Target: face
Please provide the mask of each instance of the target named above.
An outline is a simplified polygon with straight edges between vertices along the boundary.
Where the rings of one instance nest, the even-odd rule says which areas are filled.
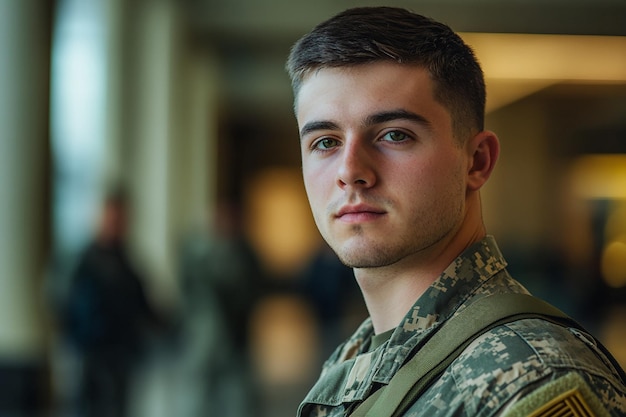
[[[470,159],[468,153],[453,135],[450,113],[433,98],[433,83],[425,69],[385,62],[346,68],[323,69],[308,76],[296,97],[296,114],[301,136],[301,149],[305,187],[316,223],[322,235],[344,263],[355,268],[374,268],[424,258],[455,233],[462,223],[465,213],[466,180]]]
[[[122,204],[113,202],[107,202],[103,210],[100,228],[100,239],[105,242],[110,243],[119,242],[123,240],[126,230],[126,210]]]

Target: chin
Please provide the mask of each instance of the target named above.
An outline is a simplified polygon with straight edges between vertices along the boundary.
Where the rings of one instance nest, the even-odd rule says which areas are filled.
[[[361,250],[344,251],[341,253],[337,253],[342,263],[351,268],[374,268],[387,266],[397,262],[398,257],[391,254],[387,251],[383,250],[367,250],[359,249]]]
[[[395,249],[392,241],[379,241],[375,239],[370,239],[361,232],[346,238],[332,239],[327,241],[342,263],[351,268],[375,268],[390,265],[396,262],[402,257]]]

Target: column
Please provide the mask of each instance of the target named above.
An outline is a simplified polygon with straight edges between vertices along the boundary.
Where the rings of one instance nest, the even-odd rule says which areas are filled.
[[[25,401],[33,411],[39,405],[45,362],[45,328],[43,320],[41,287],[49,241],[49,189],[48,185],[49,165],[49,92],[51,10],[48,3],[35,0],[0,0],[0,112],[0,381],[10,381],[13,394],[0,393],[0,405],[14,404],[16,408],[0,410],[0,414],[19,411],[18,405]]]

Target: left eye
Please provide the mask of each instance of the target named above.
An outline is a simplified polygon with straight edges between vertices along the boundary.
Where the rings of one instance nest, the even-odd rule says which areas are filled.
[[[390,131],[383,136],[383,140],[389,141],[392,142],[400,142],[405,140],[408,139],[408,135],[400,131]]]
[[[332,148],[338,146],[338,141],[332,138],[323,138],[314,144],[314,148],[321,150],[327,150]]]

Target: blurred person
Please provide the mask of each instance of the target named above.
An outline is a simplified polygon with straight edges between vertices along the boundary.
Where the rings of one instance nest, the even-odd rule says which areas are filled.
[[[246,238],[242,228],[239,208],[234,204],[222,202],[217,205],[215,214],[208,226],[193,231],[183,242],[181,250],[181,292],[183,297],[181,358],[185,380],[188,385],[181,400],[180,415],[192,417],[219,415],[233,417],[252,417],[258,413],[259,408],[255,377],[250,364],[249,323],[264,282],[264,274],[255,251]]]
[[[65,333],[79,354],[82,367],[78,396],[78,411],[81,416],[123,417],[127,414],[128,396],[134,370],[140,360],[149,330],[161,327],[163,320],[148,301],[143,285],[143,278],[131,263],[125,243],[128,223],[128,202],[124,191],[115,191],[106,197],[97,230],[93,240],[80,255],[77,266],[72,275],[65,311]]]
[[[508,274],[506,264],[493,236],[487,234],[481,214],[480,188],[488,181],[500,150],[497,135],[484,129],[485,89],[482,71],[471,49],[448,26],[404,9],[383,7],[348,9],[315,27],[292,47],[286,66],[294,89],[294,106],[300,137],[304,183],[315,220],[321,234],[345,264],[352,267],[370,315],[347,341],[338,347],[325,364],[321,375],[298,409],[298,416],[504,416],[550,415],[557,408],[567,415],[626,416],[625,374],[612,357],[594,338],[554,308],[528,295],[528,291]]]
[[[366,315],[358,286],[355,281],[352,270],[340,261],[337,256],[327,244],[323,243],[299,276],[297,282],[298,291],[311,306],[315,314],[321,330],[321,351],[322,359],[325,359],[346,336],[345,331],[347,324],[357,317],[360,322]]]

